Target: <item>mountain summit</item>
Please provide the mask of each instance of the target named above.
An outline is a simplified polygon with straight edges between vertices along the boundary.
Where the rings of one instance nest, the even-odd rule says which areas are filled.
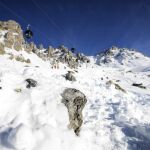
[[[118,67],[124,66],[129,67],[138,67],[148,65],[150,64],[150,62],[149,58],[140,53],[133,49],[121,48],[119,48],[114,46],[97,55],[97,64],[101,65],[105,65],[109,66]]]

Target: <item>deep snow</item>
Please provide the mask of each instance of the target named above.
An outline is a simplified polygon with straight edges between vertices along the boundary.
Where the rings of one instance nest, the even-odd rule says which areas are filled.
[[[64,69],[64,64],[60,64],[60,69],[52,69],[49,61],[42,61],[39,57],[34,54],[29,54],[24,51],[17,52],[14,50],[7,49],[6,51],[12,52],[16,55],[21,54],[26,58],[30,58],[31,64],[22,63],[15,60],[10,60],[7,54],[0,57],[0,87],[3,87],[0,91],[0,150],[80,150],[150,150],[150,77],[147,76],[150,75],[150,64],[144,62],[150,62],[150,59],[142,60],[144,67],[138,65],[134,67],[114,67],[100,66],[96,65],[93,57],[90,57],[91,63],[87,65],[84,64],[78,68],[78,73],[74,73],[77,81],[75,82],[66,81],[63,75],[70,69],[68,68]],[[69,130],[68,127],[69,121],[67,109],[61,102],[61,94],[64,89],[69,87],[76,88],[85,94],[88,100],[83,112],[83,118],[84,120],[79,137],[75,136],[73,130]],[[27,89],[25,79],[31,78],[37,81],[38,83],[37,87]],[[125,93],[114,88],[116,86],[106,84],[109,79],[118,84],[127,91]],[[137,87],[133,87],[131,83],[142,83],[147,89],[142,89]],[[15,89],[21,89],[21,92],[16,92]]]

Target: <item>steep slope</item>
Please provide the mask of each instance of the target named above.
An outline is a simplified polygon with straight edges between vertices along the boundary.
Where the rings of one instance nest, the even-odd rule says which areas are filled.
[[[90,57],[91,62],[88,64],[83,64],[75,70],[68,67],[64,63],[60,63],[59,69],[52,69],[52,66],[49,60],[45,61],[43,60],[34,53],[22,50],[17,51],[13,48],[6,48],[4,45],[5,54],[0,55],[0,136],[0,150],[71,150],[142,150],[149,150],[150,148],[150,98],[150,71],[148,68],[142,67],[148,65],[144,63],[138,68],[130,66],[130,67],[125,66],[121,68],[95,64],[95,57]],[[85,108],[83,110],[83,122],[79,136],[75,135],[72,129],[69,129],[69,116],[66,108],[61,101],[62,97],[61,95],[66,88],[74,88],[79,90],[86,95],[87,101]],[[77,81],[73,82],[67,81],[64,76],[69,70],[72,70]],[[36,87],[27,88],[27,83],[25,80],[29,78],[34,79],[37,83]],[[138,86],[133,86],[133,83],[142,83],[142,88]],[[138,61],[146,57],[140,55]],[[14,59],[19,56],[23,59]],[[126,61],[130,58],[127,56]],[[30,63],[25,60],[29,59]],[[147,62],[150,58],[146,58]],[[59,56],[60,51],[57,56]]]

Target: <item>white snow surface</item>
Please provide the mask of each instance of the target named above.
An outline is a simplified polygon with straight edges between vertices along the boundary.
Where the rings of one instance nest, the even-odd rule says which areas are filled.
[[[74,73],[77,81],[75,82],[66,81],[63,75],[65,75],[70,68],[64,68],[64,64],[60,64],[60,69],[52,69],[49,61],[43,61],[34,54],[29,54],[24,51],[20,52],[15,52],[15,55],[22,53],[25,58],[30,58],[31,64],[22,63],[15,60],[8,59],[8,55],[0,56],[0,87],[3,87],[0,90],[0,150],[150,150],[150,76],[150,64],[146,64],[146,68],[140,66],[133,69],[130,67],[118,68],[101,66],[95,65],[94,57],[90,57],[91,61],[89,65],[83,65],[77,69],[78,73]],[[69,121],[67,109],[61,102],[61,93],[67,88],[76,88],[85,94],[88,102],[83,110],[83,124],[81,130],[80,135],[76,136],[72,130],[68,128]],[[38,82],[37,86],[27,89],[25,79],[32,78]],[[125,93],[116,89],[114,85],[107,85],[106,82],[110,80],[120,85],[127,92]],[[147,89],[143,89],[132,86],[132,83],[142,83]],[[21,92],[16,92],[15,89],[21,89]]]

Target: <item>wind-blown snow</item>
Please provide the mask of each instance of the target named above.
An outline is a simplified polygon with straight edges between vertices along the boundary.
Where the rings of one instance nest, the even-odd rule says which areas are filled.
[[[144,68],[136,66],[132,71],[131,67],[118,68],[99,66],[94,63],[94,58],[90,58],[92,62],[87,65],[82,65],[75,74],[77,81],[73,82],[66,81],[63,75],[70,69],[68,68],[64,69],[64,65],[60,63],[60,69],[51,69],[51,66],[49,62],[44,62],[34,54],[29,54],[24,51],[16,52],[15,55],[22,53],[23,57],[31,59],[31,64],[23,63],[8,59],[8,55],[0,56],[0,87],[3,87],[0,91],[0,150],[71,150],[146,150],[150,150],[150,76],[149,78],[150,71],[147,63]],[[83,112],[83,118],[84,120],[79,137],[75,136],[73,130],[68,129],[69,119],[67,109],[61,102],[61,94],[64,89],[69,87],[76,88],[85,94],[88,100]],[[32,78],[38,82],[37,86],[27,90],[25,79]],[[110,80],[120,85],[127,93],[117,90],[113,84],[111,86],[105,83]],[[143,83],[146,89],[143,89],[132,86],[132,83],[139,83]],[[21,89],[21,92],[16,92],[15,89]]]

